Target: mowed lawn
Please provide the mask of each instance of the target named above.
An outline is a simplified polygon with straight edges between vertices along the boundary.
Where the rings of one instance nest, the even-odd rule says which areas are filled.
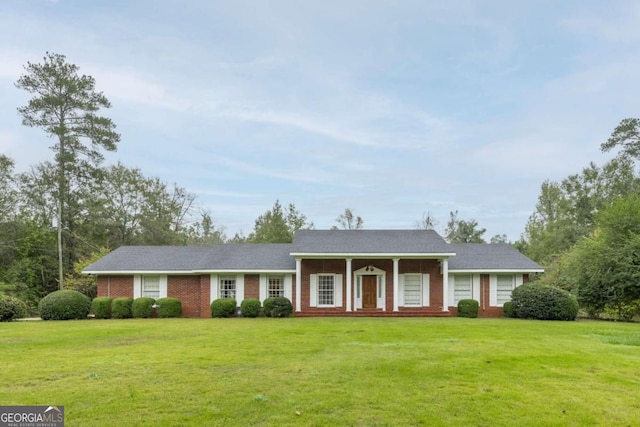
[[[162,319],[0,323],[0,405],[65,405],[66,426],[383,426],[440,425],[489,426],[592,425],[623,426],[640,425],[640,325],[591,321],[547,322],[504,319],[418,318],[345,318],[237,319]]]

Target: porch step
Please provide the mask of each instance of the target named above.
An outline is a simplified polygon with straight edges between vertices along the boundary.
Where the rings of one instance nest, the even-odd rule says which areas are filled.
[[[449,312],[437,311],[404,310],[398,312],[377,310],[359,310],[350,312],[330,310],[322,310],[318,310],[303,312],[294,312],[294,317],[450,317],[453,315]]]

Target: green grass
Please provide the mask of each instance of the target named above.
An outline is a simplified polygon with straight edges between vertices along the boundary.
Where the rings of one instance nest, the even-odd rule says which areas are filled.
[[[312,426],[461,425],[476,426],[637,425],[640,415],[640,324],[599,322],[542,322],[507,319],[382,319],[306,318],[298,319],[148,319],[47,322],[17,322],[0,324],[0,405],[65,405],[66,426],[236,426]]]

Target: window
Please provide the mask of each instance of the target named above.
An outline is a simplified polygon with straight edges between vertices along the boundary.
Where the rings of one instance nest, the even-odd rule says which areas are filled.
[[[284,297],[284,278],[281,276],[268,276],[268,297]]]
[[[421,306],[421,298],[422,294],[421,289],[421,279],[419,274],[404,274],[404,306]]]
[[[219,283],[219,298],[236,298],[236,281],[235,277],[221,277]]]
[[[458,302],[463,299],[472,299],[472,284],[471,275],[454,275],[454,305],[457,305]]]
[[[497,275],[497,302],[498,306],[502,306],[506,302],[511,300],[511,293],[514,287],[514,275]]]
[[[318,298],[318,305],[333,306],[334,304],[334,295],[335,291],[334,282],[334,275],[321,275],[319,274],[317,278],[318,282],[317,286]]]
[[[148,297],[156,299],[160,298],[160,276],[142,276],[141,280],[142,282],[142,291],[141,293],[142,297]]]

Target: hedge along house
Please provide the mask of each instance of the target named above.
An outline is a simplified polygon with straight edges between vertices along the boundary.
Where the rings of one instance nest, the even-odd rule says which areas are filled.
[[[224,244],[212,246],[137,246],[122,247],[84,269],[84,273],[98,275],[98,295],[114,297],[175,297],[182,300],[184,317],[210,317],[210,302],[218,298],[233,297],[240,303],[245,298],[265,299],[272,296],[284,296],[292,301],[296,316],[447,316],[456,314],[458,300],[470,298],[480,301],[480,316],[498,316],[502,314],[502,304],[510,299],[511,290],[528,280],[531,273],[544,272],[541,267],[507,244],[448,244],[434,230],[302,230],[297,232],[293,244]]]

